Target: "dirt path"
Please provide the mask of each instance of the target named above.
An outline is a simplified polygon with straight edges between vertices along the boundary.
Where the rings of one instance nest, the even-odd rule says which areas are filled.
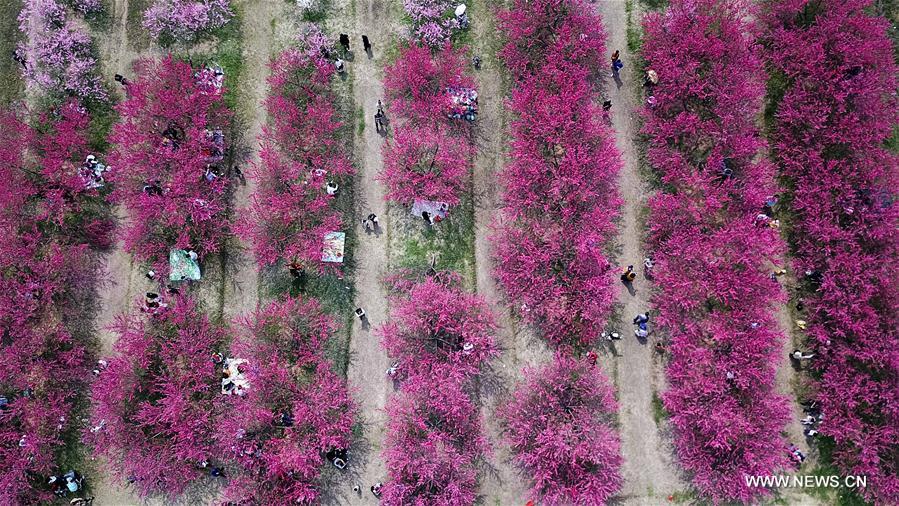
[[[616,346],[618,354],[615,376],[620,406],[620,432],[622,443],[624,485],[620,495],[626,504],[659,505],[668,495],[684,486],[673,461],[673,451],[654,420],[652,407],[654,384],[652,343],[640,343],[634,336],[631,321],[634,315],[649,309],[650,287],[647,280],[637,277],[633,292],[622,288],[619,300],[620,309],[617,327],[624,337]],[[626,50],[626,23],[625,2],[620,0],[608,0],[597,2],[608,34],[607,51],[621,50],[625,69],[621,74],[624,81],[620,86],[610,80],[608,94],[613,103],[612,118],[617,144],[624,162],[619,178],[619,190],[624,200],[617,243],[620,251],[619,262],[623,264],[634,264],[639,271],[644,255],[642,240],[644,234],[639,216],[649,197],[649,192],[639,173],[639,161],[634,139],[639,125],[636,110],[640,103],[632,80],[633,60]]]
[[[354,57],[348,61],[355,106],[364,117],[364,129],[355,128],[354,153],[357,171],[355,195],[356,232],[357,236],[355,282],[356,306],[364,308],[367,316],[366,326],[355,318],[350,338],[350,361],[348,367],[348,383],[359,405],[365,432],[351,462],[354,480],[363,489],[360,496],[351,491],[353,483],[347,483],[332,490],[333,502],[341,504],[378,504],[377,500],[368,490],[374,483],[386,481],[386,473],[381,454],[386,422],[385,404],[393,388],[385,373],[391,364],[373,329],[386,321],[388,313],[387,294],[380,278],[388,271],[388,239],[390,224],[384,196],[385,188],[375,178],[384,168],[380,149],[385,139],[376,131],[374,120],[378,100],[383,100],[382,71],[385,51],[392,42],[388,37],[390,21],[387,4],[379,0],[354,0],[349,13],[345,11],[337,16],[349,20],[344,28],[338,21],[337,28],[349,33]],[[381,230],[377,233],[367,234],[361,224],[361,218],[373,212],[379,217]],[[373,46],[373,60],[361,50],[361,34],[368,35]]]
[[[259,146],[258,139],[267,117],[263,104],[268,90],[267,80],[270,70],[268,65],[274,50],[276,20],[284,17],[284,3],[255,0],[235,2],[243,14],[241,27],[243,64],[238,86],[239,110],[235,111],[237,123],[233,129],[240,138],[235,140],[238,144],[235,162],[245,170],[259,160]],[[256,309],[260,301],[258,272],[250,244],[239,240],[239,247],[228,252],[226,268],[227,275],[224,288],[223,305],[223,316],[229,321],[240,315],[248,315]],[[237,187],[234,197],[235,219],[239,219],[243,211],[249,204],[256,185],[252,178],[247,178],[246,184]]]

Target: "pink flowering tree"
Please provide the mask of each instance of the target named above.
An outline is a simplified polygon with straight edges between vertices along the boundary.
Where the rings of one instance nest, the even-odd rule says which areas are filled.
[[[514,310],[526,322],[536,327],[547,340],[556,345],[589,346],[604,326],[614,298],[612,267],[603,254],[603,248],[615,230],[614,222],[620,202],[614,184],[621,163],[608,128],[600,121],[600,112],[594,104],[596,94],[590,82],[604,59],[604,35],[599,18],[587,4],[579,1],[521,2],[500,16],[502,28],[508,39],[500,54],[517,81],[508,107],[517,115],[513,122],[511,162],[501,173],[503,209],[494,234],[496,268],[494,274]]]
[[[499,55],[518,81],[530,75],[549,77],[555,74],[554,80],[567,75],[566,73],[577,69],[578,74],[584,73],[594,79],[607,69],[605,65],[605,32],[601,20],[589,3],[575,0],[541,0],[531,1],[517,0],[512,8],[499,14],[500,28],[508,40]],[[569,75],[570,80],[574,81],[575,75]]]
[[[489,360],[498,355],[495,333],[496,325],[492,312],[483,298],[463,291],[455,282],[429,278],[414,285],[407,291],[392,300],[391,320],[380,328],[383,346],[393,358],[399,361],[404,372],[412,375],[423,374],[440,364],[451,366],[465,376],[477,374]]]
[[[504,427],[504,439],[511,448],[516,462],[532,482],[531,498],[541,504],[554,505],[574,504],[603,505],[620,489],[623,480],[619,472],[621,461],[619,438],[612,426],[617,409],[613,390],[599,368],[586,361],[558,354],[552,362],[539,369],[525,369],[525,381],[517,387],[510,400],[501,410]]]
[[[272,92],[265,103],[272,123],[263,130],[262,139],[261,162],[252,169],[251,177],[256,180],[258,187],[246,219],[239,223],[239,233],[253,243],[256,259],[263,265],[272,265],[280,261],[299,264],[313,270],[324,270],[326,266],[321,260],[325,234],[340,230],[343,225],[340,212],[335,206],[335,196],[328,193],[325,187],[330,183],[340,185],[351,177],[354,171],[340,139],[341,124],[334,103],[335,97],[329,83],[333,75],[333,65],[322,56],[322,49],[332,46],[318,31],[305,38],[302,47],[285,50],[272,64],[272,74],[269,80]]]
[[[817,355],[811,362],[815,396],[824,415],[819,434],[833,440],[833,462],[843,474],[868,476],[867,486],[857,491],[874,505],[899,504],[899,461],[896,457],[899,434],[899,391],[896,387],[899,308],[899,235],[899,208],[894,201],[899,182],[899,158],[884,147],[897,125],[897,69],[888,33],[889,21],[869,15],[872,1],[864,0],[782,1],[768,2],[766,15],[769,64],[783,84],[783,95],[778,104],[774,124],[775,159],[782,174],[790,183],[791,245],[807,318],[806,345]]]
[[[449,0],[403,0],[403,7],[405,12],[409,17],[412,23],[411,32],[411,39],[433,48],[440,48],[450,41],[453,33],[461,29],[461,24],[454,15],[454,9],[458,4]]]
[[[72,98],[51,112],[42,114],[32,149],[40,165],[31,174],[39,177],[39,183],[43,190],[39,196],[43,199],[41,219],[45,222],[45,232],[68,244],[86,244],[98,249],[106,249],[112,247],[114,236],[114,222],[106,200],[107,188],[104,183],[98,183],[86,165],[86,157],[92,153],[88,146],[88,133],[90,118],[84,107]]]
[[[225,330],[212,324],[193,301],[185,296],[167,300],[168,307],[147,315],[137,313],[120,316],[113,328],[117,335],[116,356],[108,358],[108,368],[102,372],[93,387],[90,429],[85,431],[84,438],[96,454],[107,458],[112,473],[120,480],[132,483],[143,497],[150,494],[178,495],[192,482],[203,476],[202,462],[216,459],[217,421],[223,413],[223,396],[220,391],[221,366],[215,363],[214,354],[223,351],[228,336]]]
[[[387,465],[388,480],[383,487],[381,500],[384,504],[397,506],[412,504],[441,504],[453,506],[474,504],[477,494],[477,465],[489,449],[477,408],[463,390],[464,373],[456,368],[445,364],[436,367],[429,377],[414,377],[403,383],[403,390],[391,399],[387,408],[389,419],[383,455]]]
[[[447,123],[446,113],[450,105],[450,96],[446,90],[450,88],[474,88],[474,80],[465,73],[465,65],[462,52],[449,46],[434,54],[426,47],[412,44],[400,47],[400,54],[395,63],[385,69],[384,85],[390,113],[399,116],[414,125],[441,123]],[[464,122],[451,123],[464,126]]]
[[[463,139],[447,135],[443,128],[410,128],[402,126],[396,128],[393,140],[396,148],[386,151],[385,169],[380,178],[386,185],[388,189],[387,199],[409,206],[417,199],[445,202],[451,206],[457,205],[468,183],[469,165],[468,161],[473,158],[472,147]]]
[[[223,102],[222,90],[198,81],[190,64],[169,57],[158,60],[142,60],[136,64],[136,77],[128,87],[128,98],[116,107],[122,119],[114,127],[110,138],[114,146],[110,156],[110,178],[114,184],[113,201],[123,204],[130,216],[124,227],[125,247],[138,259],[149,263],[157,273],[168,275],[167,257],[171,248],[193,249],[201,259],[218,252],[229,233],[227,206],[229,191],[228,178],[211,172],[217,168],[225,155],[225,137],[229,122],[229,114]]]
[[[148,30],[154,38],[184,42],[192,41],[202,34],[224,26],[233,16],[229,0],[156,0],[144,13],[143,26]]]
[[[76,288],[86,284],[91,265],[86,245],[56,229],[56,217],[69,214],[78,205],[77,197],[71,194],[57,202],[60,190],[49,160],[37,147],[57,134],[36,132],[10,114],[3,112],[0,116],[0,178],[4,183],[0,189],[0,265],[0,394],[7,403],[0,410],[0,504],[31,504],[53,500],[47,478],[56,472],[77,439],[78,421],[75,410],[82,398],[88,374],[85,364],[88,358],[85,345],[66,328],[67,315],[77,311],[71,304]]]
[[[398,60],[385,71],[385,87],[389,113],[398,120],[393,137],[384,147],[385,169],[380,178],[388,187],[387,199],[405,204],[411,204],[416,200],[432,200],[454,205],[460,203],[470,180],[469,173],[474,152],[473,135],[468,121],[452,118],[453,103],[452,94],[464,90],[475,90],[473,80],[466,75],[461,52],[446,46],[434,54],[426,47],[411,45],[402,48]]]
[[[17,55],[25,60],[23,72],[27,85],[58,98],[71,95],[84,99],[106,100],[107,95],[97,71],[97,62],[94,56],[90,36],[81,25],[69,17],[65,4],[55,0],[26,0],[18,17],[20,30],[26,39],[17,48]]]
[[[223,450],[243,471],[226,493],[238,502],[251,501],[255,504],[271,504],[281,502],[311,504],[319,499],[318,487],[323,466],[329,465],[324,454],[335,449],[347,449],[350,445],[355,409],[345,384],[322,353],[327,342],[336,330],[333,320],[324,314],[315,300],[287,299],[272,303],[245,322],[245,331],[232,347],[232,356],[248,360],[246,374],[251,389],[243,397],[232,396],[228,403],[230,415],[223,419],[218,436]]]
[[[762,212],[767,199],[776,192],[772,167],[758,156],[765,147],[756,125],[764,94],[763,69],[751,19],[754,13],[743,1],[681,0],[672,2],[667,11],[645,17],[643,57],[661,79],[652,91],[656,104],[644,109],[644,132],[649,138],[648,159],[661,176],[665,189],[650,199],[650,243],[658,292],[653,298],[657,326],[670,337],[667,390],[662,399],[671,416],[676,452],[683,467],[692,474],[694,488],[713,503],[757,501],[769,491],[745,484],[744,475],[775,475],[787,462],[782,432],[788,416],[786,400],[775,390],[775,376],[783,341],[771,308],[786,299],[770,272],[770,263],[777,263],[784,245]]]

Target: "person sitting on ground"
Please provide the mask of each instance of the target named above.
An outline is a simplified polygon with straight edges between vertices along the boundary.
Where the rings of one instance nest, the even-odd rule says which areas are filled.
[[[796,348],[790,355],[791,358],[798,361],[810,359],[814,357],[814,354],[810,353],[806,354]]]
[[[383,486],[383,485],[380,481],[372,486],[371,487],[371,491],[373,495],[377,498],[380,498],[381,494],[381,490]]]
[[[343,60],[339,58],[337,58],[335,62],[335,67],[336,71],[338,74],[342,74],[345,70],[345,65]]]
[[[648,335],[648,331],[645,326],[640,327],[635,330],[635,333],[636,337],[641,338],[646,338]]]
[[[642,324],[644,324],[649,321],[649,319],[648,314],[644,313],[640,313],[635,316],[633,320],[633,324],[637,325]]]
[[[818,419],[814,416],[810,414],[809,414],[799,421],[803,425],[813,425],[817,423]]]
[[[613,331],[609,332],[604,331],[600,334],[602,339],[611,341],[614,340],[620,340],[622,336],[618,333]]]

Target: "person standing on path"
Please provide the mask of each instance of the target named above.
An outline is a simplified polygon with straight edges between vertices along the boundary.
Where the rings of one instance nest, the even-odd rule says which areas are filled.
[[[616,50],[611,57],[611,61],[612,77],[618,77],[620,69],[623,68],[623,64],[620,58],[620,51]]]
[[[339,36],[339,40],[340,44],[343,48],[345,54],[349,52],[350,48],[350,45],[349,38],[348,34],[341,33]]]
[[[367,35],[363,34],[361,37],[364,50],[370,59],[372,56],[372,46]]]

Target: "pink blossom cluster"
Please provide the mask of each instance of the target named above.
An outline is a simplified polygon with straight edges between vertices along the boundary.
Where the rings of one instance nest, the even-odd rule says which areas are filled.
[[[179,41],[191,41],[195,39],[201,34],[224,26],[233,16],[229,0],[156,0],[144,13],[143,26],[148,29],[154,38],[169,38]]]
[[[321,271],[328,266],[321,261],[326,233],[340,230],[343,225],[340,211],[335,206],[335,195],[326,191],[329,184],[338,188],[352,177],[354,170],[340,137],[342,125],[334,105],[335,96],[329,84],[334,72],[333,64],[322,56],[321,48],[325,46],[320,43],[284,51],[272,64],[272,73],[269,79],[271,92],[265,103],[271,123],[264,128],[261,141],[260,163],[253,168],[250,175],[257,181],[257,189],[246,218],[238,224],[238,233],[252,242],[257,260],[263,267],[281,262]]]
[[[93,385],[91,425],[84,433],[84,440],[92,446],[94,454],[106,457],[110,469],[119,480],[132,484],[141,495],[164,493],[174,496],[208,472],[202,462],[211,462],[216,454],[219,431],[216,421],[225,415],[223,398],[214,353],[224,352],[228,334],[226,330],[213,324],[189,297],[166,298],[167,307],[145,314],[135,312],[119,316],[113,328],[118,337],[115,347],[117,354],[107,359],[108,365]]]
[[[791,242],[807,320],[806,343],[815,355],[811,362],[816,390],[814,395],[824,415],[819,433],[834,440],[833,462],[844,474],[868,476],[867,487],[858,490],[869,502],[885,505],[899,503],[899,460],[896,455],[899,438],[899,284],[899,208],[896,204],[896,190],[899,186],[899,158],[883,146],[897,125],[897,69],[887,31],[888,21],[869,15],[870,0],[784,1],[771,3],[767,17],[770,41],[769,63],[787,84],[777,109],[774,134],[776,161],[791,187]]]
[[[604,34],[601,23],[590,5],[579,0],[518,1],[512,9],[500,15],[501,27],[509,40],[500,53],[516,80],[509,106],[513,113],[511,162],[499,176],[504,186],[502,215],[495,236],[495,275],[515,311],[554,345],[590,345],[602,330],[614,299],[612,268],[602,249],[614,232],[620,200],[614,185],[621,162],[608,127],[602,123],[593,83],[604,58]]]
[[[387,199],[409,206],[417,199],[444,202],[451,206],[459,204],[468,184],[474,148],[470,123],[463,120],[450,118],[448,112],[452,106],[451,90],[475,90],[473,80],[466,74],[462,53],[447,46],[433,54],[427,47],[411,45],[402,48],[397,61],[386,69],[384,82],[390,114],[396,121],[393,138],[385,144],[384,153],[385,170],[379,177],[388,188]]]
[[[312,504],[318,501],[322,469],[330,452],[349,449],[356,410],[344,381],[336,373],[323,351],[337,327],[314,300],[287,299],[273,302],[239,323],[235,340],[229,327],[212,324],[192,299],[180,296],[164,296],[161,306],[121,317],[113,328],[118,335],[117,352],[94,385],[91,426],[83,435],[97,454],[107,457],[112,474],[135,487],[142,496],[153,495],[177,496],[215,469],[223,470],[224,496],[237,503],[266,504]]]
[[[87,365],[89,354],[83,341],[69,332],[68,323],[84,310],[73,302],[83,296],[93,267],[89,230],[89,209],[103,199],[96,191],[87,189],[82,181],[70,177],[73,165],[85,157],[87,115],[75,102],[69,102],[41,120],[41,127],[32,129],[7,112],[0,113],[0,195],[0,311],[0,464],[0,504],[31,504],[53,500],[52,489],[47,483],[48,476],[59,472],[63,455],[71,451],[78,425],[75,409],[82,398],[89,376]]]
[[[392,282],[394,292],[390,322],[381,327],[382,344],[396,361],[396,379],[402,379],[401,390],[390,402],[387,409],[389,418],[384,454],[387,464],[388,480],[383,489],[382,503],[393,505],[422,504],[471,505],[477,498],[478,463],[491,450],[484,434],[478,409],[469,396],[470,381],[498,354],[493,315],[485,300],[481,297],[464,292],[458,276],[448,272],[441,272],[425,279],[396,277]]]
[[[501,173],[503,207],[495,230],[495,276],[515,312],[558,349],[553,362],[537,370],[525,370],[525,379],[500,414],[504,424],[504,441],[510,446],[516,463],[531,480],[530,498],[544,504],[605,504],[621,487],[619,439],[612,426],[616,408],[613,391],[601,371],[591,363],[574,358],[576,352],[596,342],[614,301],[610,264],[602,250],[616,228],[613,223],[621,203],[614,185],[621,162],[608,127],[602,123],[595,86],[605,55],[603,26],[592,6],[581,0],[519,0],[498,18],[507,42],[499,54],[513,75],[514,86],[508,106],[513,113],[511,162]]]
[[[559,353],[552,362],[538,369],[526,369],[524,382],[516,388],[509,403],[502,407],[501,414],[505,424],[505,439],[510,446],[517,462],[533,482],[531,493],[534,500],[547,505],[604,505],[621,488],[622,480],[619,471],[622,462],[618,436],[612,426],[618,409],[613,390],[599,368],[585,360],[581,360]]]
[[[122,120],[114,126],[110,139],[114,146],[109,158],[111,167],[109,179],[115,184],[111,199],[123,205],[130,215],[124,226],[125,248],[141,261],[148,262],[155,271],[164,277],[168,276],[168,254],[173,247],[197,252],[200,260],[219,251],[229,234],[227,211],[230,184],[222,166],[230,114],[224,103],[222,91],[198,78],[195,69],[188,64],[168,56],[160,60],[141,60],[135,65],[136,77],[127,87],[127,99],[116,107]]]
[[[454,32],[460,30],[462,27],[458,19],[454,15],[454,9],[458,4],[450,0],[403,0],[403,9],[412,21],[412,28],[411,39],[433,48],[440,48],[449,42]]]
[[[65,5],[56,0],[27,0],[18,17],[20,30],[26,38],[17,48],[17,56],[25,60],[23,72],[27,85],[59,97],[72,95],[82,98],[103,100],[108,96],[97,71],[97,61],[93,54],[92,42],[89,34],[75,20],[71,19]],[[79,7],[89,7],[89,3],[78,3]]]
[[[786,447],[782,434],[788,415],[787,401],[775,390],[775,374],[784,342],[771,306],[784,302],[784,294],[768,267],[782,256],[784,247],[770,219],[763,214],[768,197],[776,192],[772,165],[760,157],[765,147],[756,124],[765,94],[764,72],[750,11],[742,1],[698,0],[674,0],[666,11],[645,17],[643,54],[648,68],[657,72],[660,81],[651,91],[655,105],[644,108],[644,133],[649,137],[648,158],[663,180],[663,189],[650,200],[650,243],[658,292],[653,298],[658,328],[669,336],[668,389],[662,397],[674,428],[676,451],[682,466],[692,474],[694,487],[711,502],[755,502],[766,490],[747,486],[743,475],[772,475],[785,465]]]
[[[271,303],[243,323],[238,338],[231,347],[232,356],[247,360],[246,378],[250,386],[246,396],[230,396],[226,406],[226,415],[218,426],[218,438],[222,454],[239,467],[240,473],[231,482],[225,494],[237,503],[268,504],[314,504],[320,500],[319,486],[323,467],[332,465],[325,460],[328,452],[349,449],[356,410],[344,381],[337,375],[323,352],[328,341],[337,329],[332,319],[324,314],[316,300],[285,299]]]

